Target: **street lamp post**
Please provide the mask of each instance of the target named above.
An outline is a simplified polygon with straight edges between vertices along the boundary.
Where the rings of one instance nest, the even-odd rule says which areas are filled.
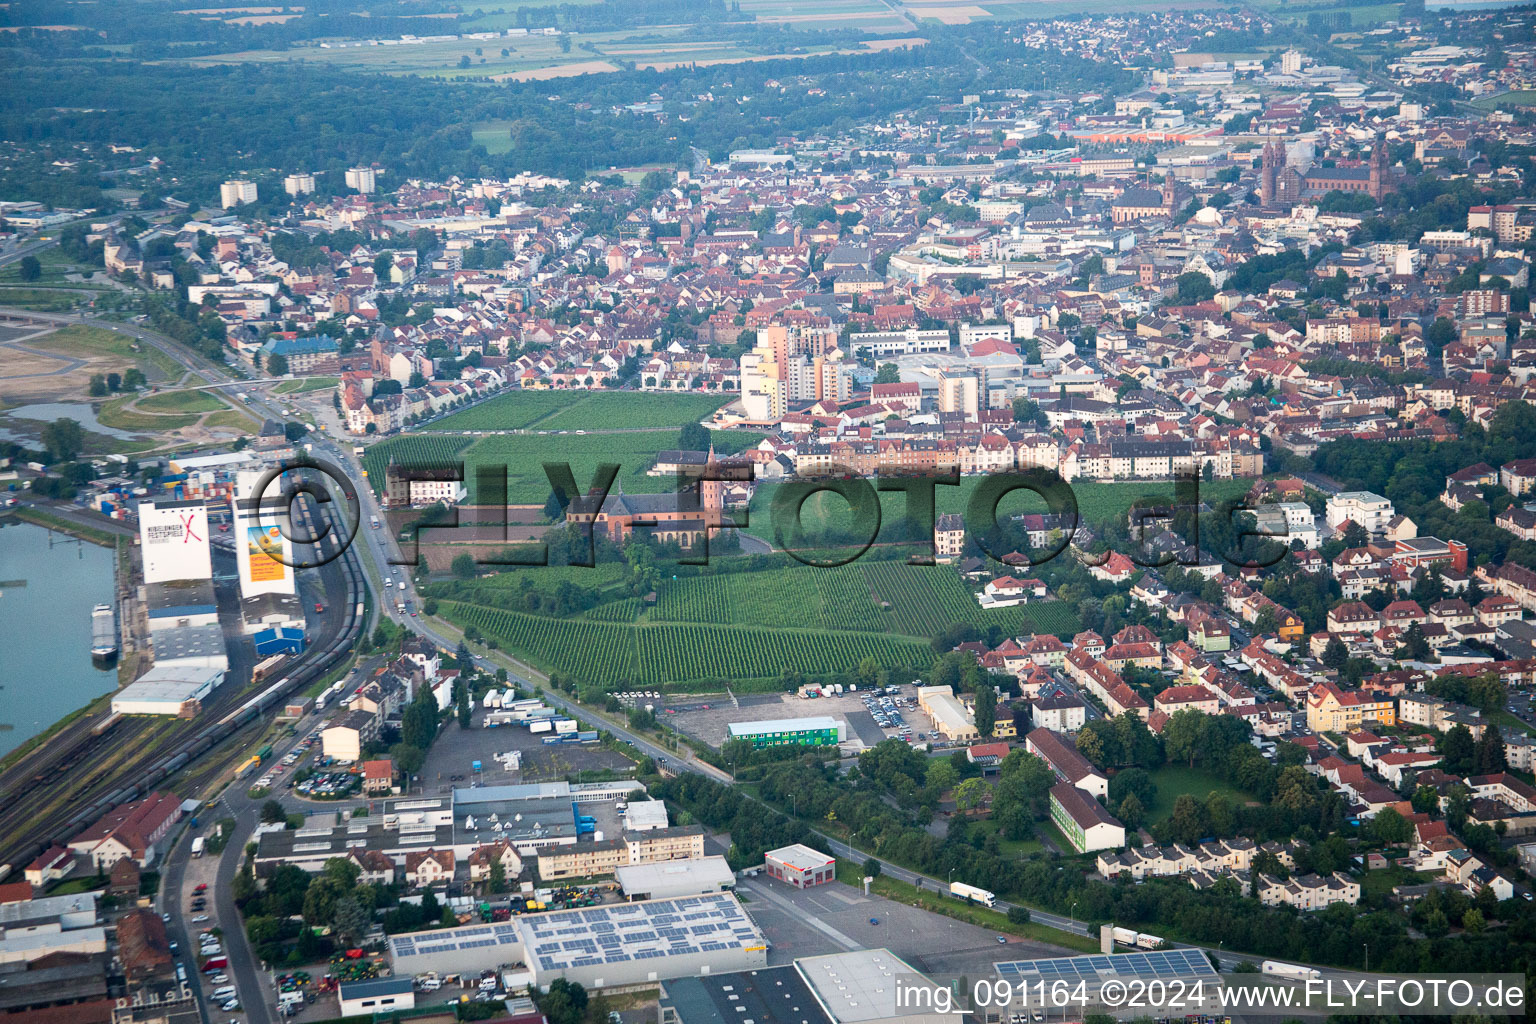
[[[1075,908],[1078,901],[1074,900],[1069,911],[1069,920],[1073,931],[1075,931]]]

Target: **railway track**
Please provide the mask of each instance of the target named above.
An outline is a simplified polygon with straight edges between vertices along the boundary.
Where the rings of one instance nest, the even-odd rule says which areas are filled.
[[[15,871],[54,843],[64,841],[99,818],[110,807],[146,795],[219,747],[229,738],[332,670],[351,650],[362,621],[366,583],[356,553],[348,550],[335,560],[346,591],[344,619],[335,634],[320,648],[307,650],[286,675],[252,695],[211,723],[192,729],[166,746],[154,744],[122,761],[102,767],[91,767],[134,749],[156,729],[154,720],[86,719],[62,738],[65,747],[41,766],[27,765],[32,774],[12,782],[0,795],[0,861]],[[346,532],[336,502],[330,502],[321,512],[332,520],[333,531],[321,544],[322,550]],[[71,774],[92,773],[65,793],[50,795],[38,792],[67,784]],[[307,502],[303,517],[313,536],[312,512]],[[39,804],[58,806],[39,811]],[[114,779],[123,783],[106,790]]]

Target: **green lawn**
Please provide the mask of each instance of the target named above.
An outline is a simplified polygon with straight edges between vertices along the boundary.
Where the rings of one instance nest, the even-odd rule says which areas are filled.
[[[56,246],[33,252],[41,267],[41,276],[34,282],[22,282],[20,274],[20,260],[0,268],[0,282],[11,284],[35,284],[41,286],[66,286],[71,288],[96,289],[112,287],[105,280],[105,272],[100,268],[74,262]],[[92,276],[83,282],[67,280],[67,274],[80,273],[91,270]]]
[[[1484,109],[1496,109],[1503,105],[1509,105],[1525,107],[1536,106],[1536,90],[1517,90],[1491,96],[1481,97],[1472,101],[1474,105]]]
[[[274,390],[279,394],[304,393],[319,390],[333,388],[339,383],[339,379],[335,377],[311,377],[302,379],[288,380],[278,384]]]
[[[1016,858],[1024,858],[1033,854],[1045,852],[1045,847],[1037,837],[1024,840],[999,839],[999,845],[1004,855]],[[987,836],[997,832],[997,824],[992,818],[974,823],[973,828]]]
[[[199,417],[198,413],[173,413],[159,414],[142,412],[129,408],[134,399],[134,395],[126,395],[104,403],[97,412],[97,418],[103,425],[121,430],[134,431],[159,431],[179,429],[196,423]]]
[[[1125,516],[1135,502],[1142,499],[1173,500],[1173,483],[1159,481],[1140,482],[1078,483],[1072,485],[1081,523],[1089,525]],[[800,524],[807,537],[814,538],[829,529],[851,532],[857,524],[848,503],[836,493],[815,493],[801,507]],[[773,497],[782,485],[771,483],[758,486],[750,509],[751,521],[746,532],[775,544],[776,526],[790,537],[794,523],[776,524],[772,512]],[[935,487],[936,513],[965,513],[973,493],[985,476],[963,477],[958,486]],[[1044,501],[1030,491],[1017,491],[998,502],[997,514],[999,521],[1009,515],[1049,511]],[[1200,484],[1201,501],[1212,503],[1239,497],[1252,485],[1249,479],[1205,481]],[[899,492],[880,492],[882,524],[900,521],[906,514],[906,496]]]
[[[138,401],[136,408],[141,411],[155,413],[198,413],[213,412],[226,408],[226,404],[210,391],[190,390],[170,391],[147,395]]]
[[[573,391],[510,391],[444,418],[431,426],[431,431],[584,430],[588,431],[663,428],[680,428],[684,423],[701,421],[726,402],[729,396],[675,395],[577,390]]]
[[[477,124],[471,131],[473,143],[483,146],[489,155],[498,155],[508,152],[512,147],[510,129],[512,121],[488,121]]]
[[[1157,787],[1157,796],[1148,814],[1148,820],[1159,820],[1171,814],[1176,800],[1181,795],[1187,793],[1202,802],[1213,792],[1221,792],[1227,795],[1235,805],[1250,801],[1250,796],[1237,788],[1224,778],[1200,767],[1190,768],[1185,765],[1167,764],[1151,773],[1152,780]]]
[[[508,477],[508,501],[513,504],[544,504],[553,492],[544,463],[569,464],[578,490],[585,491],[593,483],[598,465],[615,462],[620,466],[613,493],[663,493],[677,488],[673,476],[648,476],[658,451],[675,448],[680,438],[677,429],[645,429],[609,434],[548,433],[494,434],[476,439],[441,432],[407,435],[370,446],[364,463],[376,493],[383,484],[382,474],[391,458],[402,464],[414,461],[446,465],[462,459],[471,503],[478,501],[477,466],[506,466]],[[721,433],[721,441],[730,445],[756,444],[760,434]]]
[[[1387,868],[1366,871],[1360,878],[1362,894],[1373,894],[1389,896],[1394,886],[1417,884],[1429,880],[1430,876],[1407,869],[1395,864]]]
[[[83,297],[71,292],[20,287],[0,287],[0,306],[7,306],[39,312],[48,312],[59,313],[71,311]]]

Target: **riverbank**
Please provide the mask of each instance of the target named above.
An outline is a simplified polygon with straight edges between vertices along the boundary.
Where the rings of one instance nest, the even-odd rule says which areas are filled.
[[[13,517],[18,520],[47,528],[99,546],[116,549],[120,535],[83,524],[76,523],[46,510],[29,506],[19,506],[0,513],[0,517]]]

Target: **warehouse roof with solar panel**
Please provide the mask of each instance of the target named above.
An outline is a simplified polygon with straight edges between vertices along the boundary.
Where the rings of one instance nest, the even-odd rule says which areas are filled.
[[[1049,983],[1059,980],[1073,982],[1084,980],[1091,985],[1111,979],[1172,980],[1216,979],[1218,973],[1204,953],[1197,949],[1171,949],[1154,951],[1091,955],[1063,958],[998,962],[993,967],[1000,981],[1031,985],[1039,981]]]

